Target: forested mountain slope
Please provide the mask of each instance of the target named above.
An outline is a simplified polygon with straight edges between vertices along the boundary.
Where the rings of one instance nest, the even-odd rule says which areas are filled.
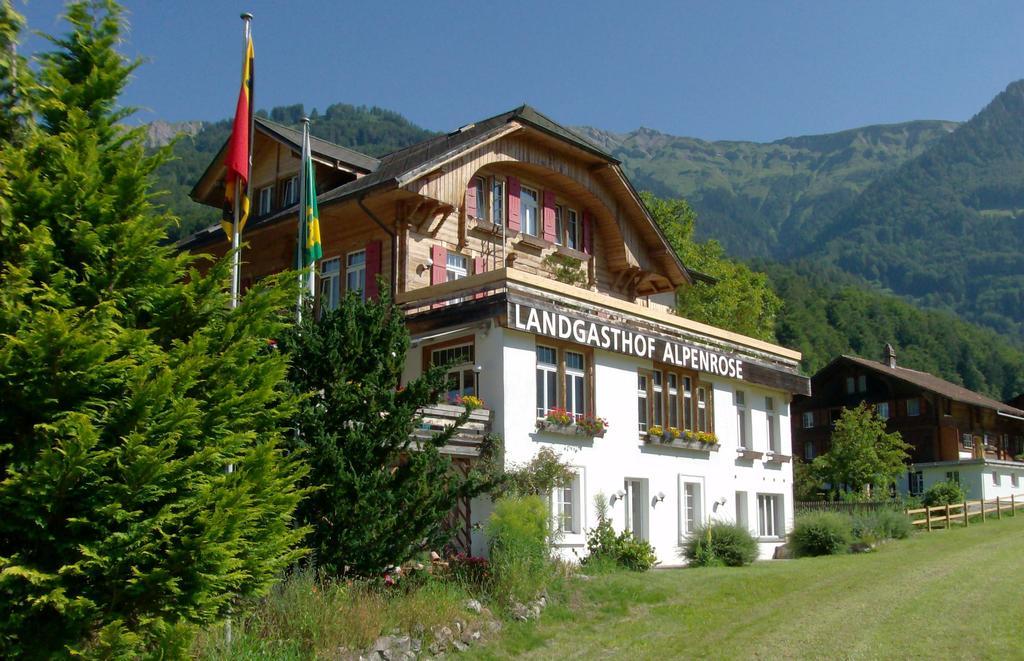
[[[661,197],[684,197],[699,216],[698,239],[715,238],[734,256],[788,258],[806,244],[805,237],[824,218],[831,218],[883,173],[891,171],[921,153],[958,126],[955,122],[919,121],[900,124],[864,127],[831,134],[788,138],[770,143],[720,141],[714,142],[669,135],[643,128],[623,135],[586,127],[576,130],[620,159],[639,189],[649,190]]]

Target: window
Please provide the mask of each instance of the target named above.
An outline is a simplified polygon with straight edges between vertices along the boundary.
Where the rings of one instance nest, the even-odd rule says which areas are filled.
[[[563,207],[560,205],[555,205],[555,236],[554,240],[557,245],[564,245],[564,232]]]
[[[430,350],[430,364],[434,366],[448,366],[449,370],[447,374],[448,383],[447,390],[447,401],[455,401],[458,396],[477,395],[477,375],[475,371],[475,345],[471,342],[449,346]]]
[[[970,433],[961,433],[961,443],[964,448],[969,449],[973,449],[974,445],[973,440],[973,435]]]
[[[922,494],[924,490],[923,487],[923,471],[912,471],[908,473],[908,491],[910,495],[915,496]]]
[[[267,186],[259,190],[258,197],[258,201],[257,214],[261,216],[270,213],[272,210],[273,194],[273,186]]]
[[[855,392],[855,388],[856,382],[855,377],[847,377],[846,382],[846,391],[848,394],[852,394]]]
[[[815,447],[813,441],[805,441],[804,446],[804,456],[805,460],[809,461],[814,459],[815,455]]]
[[[631,479],[627,478],[624,482],[625,500],[625,530],[630,531],[636,540],[646,540],[646,522],[648,508],[647,479]]]
[[[537,403],[537,417],[544,417],[550,410],[558,407],[558,373],[557,352],[554,348],[537,345],[536,349],[537,363],[536,371]]]
[[[689,431],[693,431],[693,379],[689,376],[683,376],[683,428]]]
[[[668,387],[668,423],[670,427],[679,428],[679,407],[678,384],[678,376],[674,373],[668,373],[667,377]]]
[[[960,478],[959,471],[947,471],[946,474],[946,480],[954,482],[958,484],[960,483]]]
[[[858,392],[862,393],[867,391],[866,382],[866,375],[861,374],[858,378]]]
[[[486,180],[482,177],[474,177],[474,183],[476,203],[476,217],[480,219],[487,219],[488,215],[488,192]]]
[[[577,211],[573,209],[566,209],[566,243],[567,247],[578,250],[581,242],[579,237],[580,229],[579,217]]]
[[[875,405],[875,409],[878,416],[881,420],[888,420],[889,416],[889,402],[880,402]]]
[[[920,415],[920,400],[917,398],[912,398],[907,400],[906,404],[907,412],[907,416],[911,417]]]
[[[782,516],[782,496],[775,494],[758,494],[758,510],[759,520],[758,533],[760,537],[769,538],[776,538],[781,536],[782,532],[781,518]]]
[[[653,405],[652,416],[653,424],[659,426],[663,426],[663,406],[662,402],[663,390],[663,382],[662,384],[663,374],[660,370],[653,373],[653,386],[652,390],[653,398],[652,407]]]
[[[993,471],[992,473],[992,477],[993,485],[996,486],[1000,486],[1001,482],[1000,480],[1000,476],[997,471]]]
[[[737,439],[738,447],[745,449],[749,448],[748,435],[748,415],[745,400],[745,392],[737,390],[734,395],[734,401],[736,409],[737,423]]]
[[[649,380],[646,374],[640,373],[638,376],[637,390],[638,410],[638,429],[641,434],[646,433],[648,428],[648,382]]]
[[[284,186],[282,203],[284,207],[287,207],[298,203],[299,199],[299,185],[298,176],[294,176],[285,181]]]
[[[491,180],[491,191],[490,222],[497,224],[504,223],[505,215],[506,198],[505,191],[505,180],[496,177]]]
[[[768,450],[774,453],[781,453],[781,449],[779,441],[779,432],[776,426],[777,419],[774,404],[774,399],[771,397],[765,397],[766,423],[767,428]]]
[[[585,413],[585,364],[583,354],[566,350],[565,355],[566,399],[566,411],[578,419],[583,417]]]
[[[321,309],[328,310],[336,309],[340,303],[340,258],[332,258],[321,262],[320,275],[320,303]]]
[[[571,482],[565,486],[555,488],[553,501],[555,508],[555,515],[559,532],[566,534],[582,534],[582,505],[583,499],[581,473],[577,470]]]
[[[747,491],[735,491],[735,520],[737,525],[749,530],[747,498]]]
[[[697,431],[707,432],[711,431],[710,426],[710,415],[708,409],[708,391],[706,386],[700,385],[697,389]]]
[[[366,254],[364,249],[356,252],[348,253],[346,260],[346,293],[353,292],[358,292],[362,298],[365,298],[366,276]]]
[[[809,429],[814,427],[814,415],[813,411],[807,411],[802,414],[802,425],[804,429]]]
[[[521,203],[521,227],[525,233],[535,236],[539,235],[539,195],[536,190],[523,186],[521,189],[520,199]]]
[[[680,501],[679,536],[681,541],[694,531],[701,523],[703,519],[702,486],[702,482],[687,476],[680,476]]]
[[[467,277],[468,273],[468,259],[466,256],[451,252],[447,252],[446,263],[446,281],[453,281]]]
[[[1018,488],[1019,486],[1019,475],[1015,473],[1011,474],[1011,483],[1014,488]]]

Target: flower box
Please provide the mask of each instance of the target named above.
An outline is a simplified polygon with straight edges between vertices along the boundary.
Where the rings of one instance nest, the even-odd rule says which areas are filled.
[[[597,438],[604,438],[606,431],[604,428],[598,432],[588,433],[588,430],[575,423],[565,424],[552,423],[542,418],[537,420],[536,425],[537,432],[543,432],[569,436],[573,436]]]
[[[595,438],[601,438],[605,436],[608,424],[605,419],[594,416],[576,416],[562,408],[551,409],[543,418],[538,418],[536,422],[536,430],[567,435],[574,435]]]
[[[682,449],[710,452],[716,451],[721,447],[716,438],[713,434],[683,431],[673,428],[663,429],[655,425],[649,431],[645,439],[647,443]]]

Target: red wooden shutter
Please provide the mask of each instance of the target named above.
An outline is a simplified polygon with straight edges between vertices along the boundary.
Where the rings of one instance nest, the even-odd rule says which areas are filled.
[[[431,246],[431,258],[432,262],[431,271],[431,285],[441,284],[446,282],[446,269],[447,251],[443,246],[437,245]]]
[[[473,274],[482,274],[485,270],[485,261],[483,257],[473,257]],[[481,292],[474,295],[474,299],[480,299],[484,297],[484,293]]]
[[[521,231],[520,206],[521,185],[518,178],[510,176],[507,181],[508,209],[508,229],[516,231]]]
[[[370,300],[377,299],[379,295],[379,290],[377,278],[381,272],[382,254],[382,244],[380,240],[375,240],[368,243],[365,248],[366,272],[365,299]]]
[[[583,248],[585,253],[589,254],[593,254],[593,231],[590,213],[586,209],[583,212]]]
[[[477,191],[478,179],[474,176],[470,181],[466,191],[465,208],[467,218],[468,217],[477,217],[478,212],[476,203],[477,201]]]
[[[556,238],[555,207],[555,193],[552,191],[544,191],[543,196],[543,239],[550,242],[555,242]]]

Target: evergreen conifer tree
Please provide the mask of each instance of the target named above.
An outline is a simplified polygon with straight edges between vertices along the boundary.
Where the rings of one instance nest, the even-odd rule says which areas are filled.
[[[302,322],[279,343],[292,362],[289,374],[297,393],[306,394],[297,417],[295,442],[310,462],[309,485],[317,490],[299,507],[303,520],[312,527],[310,541],[318,566],[331,573],[374,574],[412,558],[419,550],[436,549],[449,538],[443,522],[459,500],[494,488],[497,478],[489,443],[482,461],[465,474],[439,451],[468,417],[469,407],[453,424],[424,443],[414,445],[410,436],[419,423],[418,409],[438,403],[446,388],[445,366],[436,366],[398,388],[410,342],[403,314],[384,293],[379,300],[364,302],[354,294],[345,297],[337,309],[323,312],[320,319],[305,313]]]
[[[306,532],[292,524],[304,468],[279,448],[281,430],[296,409],[285,379],[287,363],[267,342],[282,330],[292,298],[285,286],[257,288],[233,311],[225,292],[229,260],[213,263],[205,274],[189,266],[191,259],[162,244],[168,219],[155,212],[150,202],[151,174],[167,153],[144,154],[141,130],[129,130],[118,123],[129,114],[116,101],[136,63],[127,61],[115,50],[124,27],[119,7],[109,2],[76,2],[66,9],[71,33],[55,40],[15,104],[0,87],[0,125],[9,129],[0,138],[0,636],[0,658],[70,655],[184,655],[189,623],[208,623],[227,614],[235,598],[258,594],[299,554],[293,547]],[[13,42],[20,22],[5,2],[0,20],[0,37]]]

